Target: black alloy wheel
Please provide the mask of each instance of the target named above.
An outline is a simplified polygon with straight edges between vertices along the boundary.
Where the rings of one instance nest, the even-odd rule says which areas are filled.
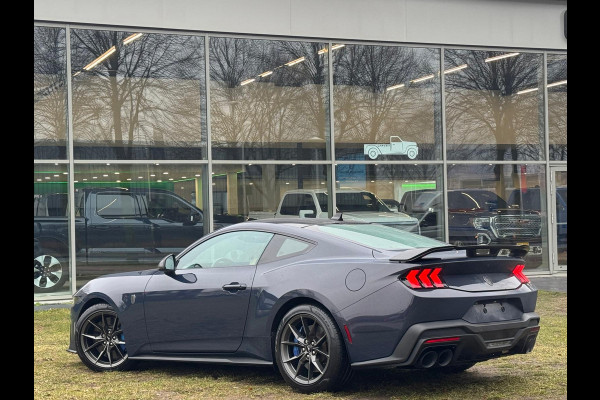
[[[34,258],[34,292],[40,293],[57,291],[62,287],[68,278],[68,272],[66,267],[59,259],[52,255],[48,254],[41,254]]]
[[[100,371],[123,370],[127,369],[131,366],[132,362],[128,357],[124,335],[120,320],[117,314],[112,307],[107,304],[101,303],[92,306],[85,311],[78,320],[75,328],[76,334],[76,347],[77,353],[84,364],[94,371]]]
[[[287,313],[280,322],[275,339],[275,357],[278,368],[285,381],[293,388],[304,393],[336,390],[349,379],[351,372],[342,338],[332,318],[321,308],[311,305],[302,305],[294,308]]]

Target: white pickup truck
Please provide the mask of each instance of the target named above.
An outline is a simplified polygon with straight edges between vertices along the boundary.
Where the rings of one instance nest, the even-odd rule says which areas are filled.
[[[415,159],[418,154],[418,147],[416,142],[403,141],[399,136],[391,136],[389,144],[385,143],[381,144],[364,144],[364,154],[369,156],[372,159],[376,159],[380,155],[407,155],[409,159]]]
[[[391,211],[375,194],[365,190],[354,188],[342,188],[336,190],[336,212],[341,212],[344,220],[358,220],[376,223],[420,234],[420,229],[418,220],[404,213]],[[288,218],[292,217],[309,218],[328,218],[328,195],[326,189],[298,189],[285,192],[275,214],[275,218]]]

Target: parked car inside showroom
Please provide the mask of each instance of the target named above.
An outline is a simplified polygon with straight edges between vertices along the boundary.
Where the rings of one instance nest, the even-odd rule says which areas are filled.
[[[305,393],[343,388],[356,369],[394,367],[426,369],[441,372],[459,372],[486,360],[530,352],[535,344],[541,317],[535,312],[537,290],[523,273],[526,246],[501,246],[511,254],[499,257],[500,247],[491,245],[458,247],[426,237],[378,224],[344,220],[338,214],[331,219],[273,219],[245,222],[225,227],[198,240],[177,255],[166,256],[154,269],[105,275],[90,281],[75,293],[71,314],[69,351],[77,354],[85,365],[96,372],[131,369],[137,361],[156,360],[251,365],[276,366],[285,381],[294,389]]]
[[[479,189],[456,189],[448,191],[448,218],[449,242],[458,245],[487,244],[520,244],[529,246],[531,255],[541,254],[541,217],[539,209],[519,208],[512,208],[508,206],[507,202],[491,190]],[[412,215],[419,219],[422,234],[427,236],[437,233],[438,224],[443,220],[443,198],[442,193],[438,191],[433,192],[429,191],[420,194],[412,205]]]

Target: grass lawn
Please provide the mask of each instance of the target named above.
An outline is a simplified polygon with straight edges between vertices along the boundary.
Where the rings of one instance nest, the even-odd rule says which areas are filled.
[[[262,367],[219,366],[193,363],[155,362],[140,363],[136,371],[96,373],[86,368],[77,355],[66,352],[69,338],[69,310],[65,308],[34,312],[34,398],[39,399],[167,399],[251,399],[411,399],[567,399],[567,293],[539,291],[537,310],[541,317],[541,329],[533,352],[480,363],[461,374],[448,375],[427,371],[415,371],[396,369],[358,370],[347,388],[341,392],[304,395],[294,392],[273,369]]]

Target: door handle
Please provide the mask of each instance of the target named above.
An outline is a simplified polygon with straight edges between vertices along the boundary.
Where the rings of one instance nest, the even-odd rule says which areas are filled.
[[[224,290],[232,292],[235,292],[239,290],[245,290],[247,286],[244,283],[232,282],[231,283],[223,285],[222,288]]]

